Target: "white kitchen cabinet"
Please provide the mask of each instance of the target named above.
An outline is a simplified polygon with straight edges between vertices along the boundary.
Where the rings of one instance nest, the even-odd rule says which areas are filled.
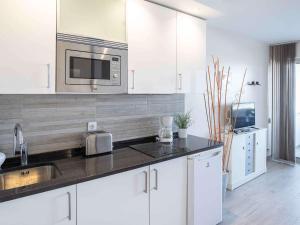
[[[149,225],[149,178],[148,174],[149,166],[126,172],[79,184],[77,186],[77,225],[97,225],[101,224],[108,225],[118,225],[122,224],[135,225]]]
[[[129,0],[127,6],[127,15],[128,55],[128,92],[131,94],[167,94],[176,93],[176,19],[177,21],[176,11],[142,0]]]
[[[101,39],[126,43],[126,0],[88,0],[90,1],[82,0],[58,0],[58,8],[57,12],[58,26],[58,33],[70,34]]]
[[[62,188],[26,197],[1,203],[0,206],[0,224],[7,225],[76,225],[76,186],[70,186],[68,187]]]
[[[201,90],[201,76],[205,76],[206,56],[206,23],[205,21],[193,16],[178,12],[177,15],[177,93],[201,93],[202,95],[203,90]]]
[[[30,94],[34,93],[38,94],[51,93],[55,93],[55,60],[56,38],[56,1],[52,0],[2,0],[0,10],[0,25],[1,29],[0,42],[0,76],[1,80],[0,85],[0,94]]]
[[[256,129],[249,132],[240,134],[236,134],[233,136],[233,140],[231,152],[229,162],[228,168],[229,172],[228,189],[232,190],[253,179],[266,172],[267,144],[267,129]],[[252,149],[251,155],[253,155],[253,160],[248,161],[247,157],[249,156],[246,151],[250,150],[248,149]],[[252,169],[248,172],[249,162]],[[245,146],[250,144],[252,147]]]
[[[150,225],[186,225],[187,217],[186,219],[187,196],[187,157],[183,157],[155,164],[150,166]]]

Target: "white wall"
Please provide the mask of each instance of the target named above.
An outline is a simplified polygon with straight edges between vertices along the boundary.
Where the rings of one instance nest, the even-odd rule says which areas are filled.
[[[300,146],[300,64],[297,64],[296,67],[296,115],[295,126],[296,130],[295,137],[296,138],[295,143],[296,146]],[[297,48],[299,51],[297,51],[298,55],[298,57],[300,57],[300,48]],[[300,46],[299,44],[296,46]]]
[[[231,68],[231,76],[229,88],[230,92],[229,97],[229,101],[232,102],[236,93],[238,93],[245,68],[249,69],[248,70],[246,78],[246,82],[256,80],[260,82],[262,86],[245,86],[244,93],[241,101],[244,102],[250,101],[256,103],[256,123],[257,127],[267,127],[267,96],[268,60],[269,54],[268,45],[244,36],[214,28],[208,25],[207,30],[207,62],[212,66],[212,56],[219,57],[221,65],[225,65],[226,70],[229,65]],[[208,133],[203,95],[199,94],[200,95],[186,95],[186,110],[192,110],[192,114],[194,122],[192,127],[189,129],[189,133],[199,136],[207,137]],[[206,89],[205,84],[205,70],[201,76],[201,82],[203,93]]]

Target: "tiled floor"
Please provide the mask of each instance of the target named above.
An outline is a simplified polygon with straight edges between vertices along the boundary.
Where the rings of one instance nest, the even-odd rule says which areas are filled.
[[[223,217],[223,221],[222,225],[300,225],[300,166],[298,163],[295,167],[268,161],[268,172],[254,180],[242,186],[231,192],[228,192],[224,203]]]

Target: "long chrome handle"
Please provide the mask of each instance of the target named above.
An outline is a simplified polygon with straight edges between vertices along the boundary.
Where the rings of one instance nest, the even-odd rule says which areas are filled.
[[[177,89],[182,90],[182,74],[178,74],[179,80],[179,88]]]
[[[158,170],[156,169],[152,170],[155,172],[155,183],[154,190],[158,190]]]
[[[47,64],[47,68],[48,72],[47,77],[48,75],[47,80],[47,88],[50,88],[51,86],[50,81],[51,71],[51,67],[50,69],[51,65],[49,64]]]
[[[68,205],[69,207],[68,218],[71,222],[72,218],[72,213],[71,198],[71,193],[69,192],[67,192],[68,198]]]
[[[188,158],[191,160],[195,159],[201,161],[201,160],[205,160],[213,158],[221,154],[222,152],[223,151],[220,151],[216,152],[210,155],[205,156],[197,155],[192,158]]]
[[[131,70],[132,74],[132,85],[131,89],[135,89],[135,70]]]
[[[143,172],[145,175],[145,186],[144,193],[148,193],[148,175],[147,171],[143,171]]]

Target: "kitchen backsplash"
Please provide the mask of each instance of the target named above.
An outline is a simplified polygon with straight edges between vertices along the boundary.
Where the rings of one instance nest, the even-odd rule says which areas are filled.
[[[159,125],[159,116],[166,115],[172,115],[184,111],[184,94],[176,94],[174,95],[0,95],[0,152],[4,152],[8,157],[12,157],[13,139],[13,128],[16,123],[20,123],[23,128],[23,132],[29,148],[29,154],[72,148],[80,147],[82,134],[87,131],[87,121],[98,121],[98,129],[108,131],[113,134],[113,140],[117,141],[155,135],[158,133]]]

